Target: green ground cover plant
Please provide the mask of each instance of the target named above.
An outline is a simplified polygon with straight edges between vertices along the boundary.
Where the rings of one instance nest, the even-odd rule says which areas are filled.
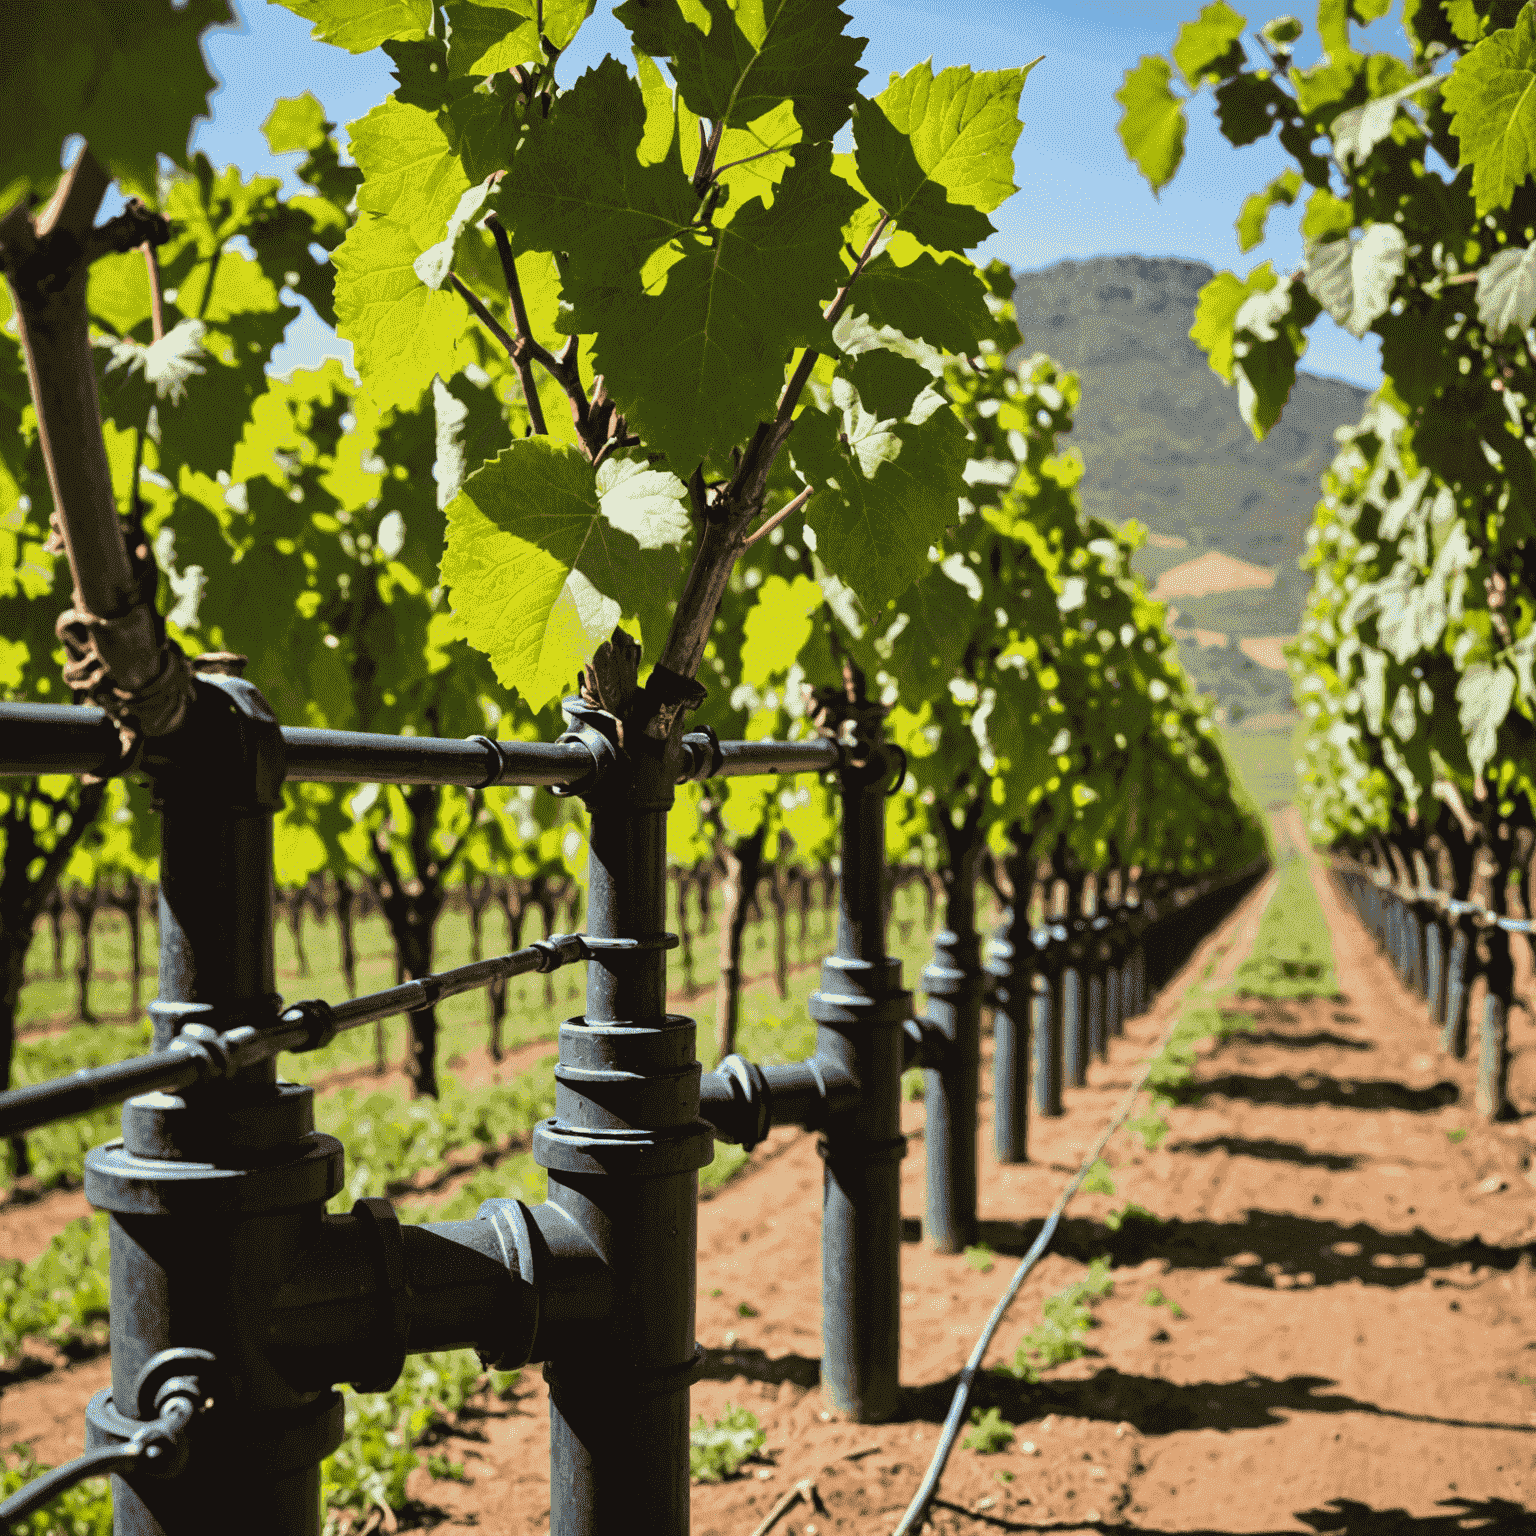
[[[690,1434],[690,1475],[695,1481],[717,1483],[735,1475],[745,1462],[756,1456],[766,1442],[766,1434],[756,1416],[747,1409],[728,1404],[725,1413],[712,1423],[702,1415],[697,1418]]]

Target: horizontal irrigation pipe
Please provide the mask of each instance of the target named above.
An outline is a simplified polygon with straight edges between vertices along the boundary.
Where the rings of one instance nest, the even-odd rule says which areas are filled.
[[[1432,887],[1405,889],[1376,869],[1346,856],[1335,854],[1333,858],[1336,866],[1340,869],[1360,876],[1381,890],[1408,904],[1423,903],[1437,907],[1450,919],[1471,916],[1477,926],[1527,936],[1536,935],[1536,920],[1512,918],[1494,913],[1483,904],[1454,898]]]
[[[617,758],[616,748],[590,727],[553,742],[494,740],[483,735],[460,739],[383,735],[283,726],[282,731],[286,782],[319,782],[454,785],[469,788],[513,786],[589,789]],[[86,773],[105,777],[162,766],[179,747],[175,735],[150,741],[141,760],[123,761],[119,732],[102,710],[91,706],[0,703],[0,777]],[[837,742],[817,737],[798,742],[720,741],[710,732],[694,732],[684,737],[684,780],[832,771],[843,766],[844,752]]]
[[[1147,1084],[1154,1067],[1167,1048],[1181,1019],[1175,1015],[1144,1062],[1113,1115],[1065,1186],[988,1319],[962,1371],[936,1450],[919,1488],[892,1536],[910,1536],[922,1528],[964,1423],[974,1385],[988,1349],[1029,1274],[1046,1253],[1067,1208],[1102,1155],[1110,1140],[1124,1126]],[[1218,882],[1212,882],[1205,890],[1215,889]]]
[[[304,1053],[324,1047],[340,1033],[377,1020],[430,1007],[447,998],[526,973],[548,973],[575,962],[596,959],[612,963],[647,946],[644,941],[557,935],[510,953],[418,979],[336,1005],[316,1000],[291,1004],[267,1029],[245,1025],[221,1032],[205,1025],[186,1026],[165,1050],[82,1071],[69,1076],[0,1093],[0,1136],[12,1136],[148,1092],[176,1092],[211,1078],[221,1078],[285,1052]]]

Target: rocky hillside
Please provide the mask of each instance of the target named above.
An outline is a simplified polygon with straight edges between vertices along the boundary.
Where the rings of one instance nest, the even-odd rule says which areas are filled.
[[[1285,707],[1290,691],[1285,677],[1257,664],[1240,649],[1243,637],[1272,637],[1294,633],[1306,582],[1297,567],[1322,471],[1334,455],[1334,430],[1359,418],[1367,393],[1348,383],[1301,374],[1281,422],[1263,443],[1255,442],[1237,414],[1235,393],[1216,377],[1188,335],[1199,291],[1213,271],[1200,263],[1129,256],[1064,263],[1018,276],[1018,312],[1028,351],[1045,351],[1079,374],[1084,388],[1075,438],[1088,466],[1082,494],[1090,512],[1119,523],[1134,516],[1156,536],[1139,558],[1149,581],[1211,549],[1277,571],[1274,585],[1177,599],[1186,662],[1204,686],[1214,689],[1233,717]]]

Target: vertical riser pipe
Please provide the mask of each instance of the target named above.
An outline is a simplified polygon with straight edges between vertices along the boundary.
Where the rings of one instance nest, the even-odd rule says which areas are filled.
[[[1069,967],[1062,972],[1059,979],[1058,992],[1064,1047],[1064,1079],[1067,1087],[1085,1087],[1090,1053],[1087,1016],[1083,1004],[1083,989],[1081,972],[1076,967]]]
[[[832,1117],[820,1144],[825,1167],[822,1239],[823,1283],[823,1391],[833,1407],[860,1422],[883,1422],[896,1412],[899,1400],[900,1298],[900,1161],[907,1147],[899,1126],[903,1022],[911,1016],[911,997],[900,986],[900,963],[886,957],[883,902],[885,760],[877,751],[867,769],[845,771],[842,787],[838,948],[823,966],[820,987],[807,1006],[818,1027],[818,1058],[847,1071],[861,1087],[859,1107]]]
[[[696,1370],[695,1320],[697,1170],[713,1156],[712,1132],[698,1116],[700,1074],[693,1019],[666,1014],[666,818],[677,773],[675,757],[640,744],[625,771],[616,771],[592,796],[586,931],[596,939],[639,940],[638,951],[597,956],[588,964],[585,1012],[561,1026],[555,1116],[535,1129],[534,1156],[549,1172],[549,1204],[562,1210],[612,1278],[613,1300],[607,1320],[558,1339],[544,1370],[550,1385],[551,1533],[561,1536],[684,1536],[689,1527],[689,1389]],[[609,718],[568,700],[566,714],[603,729]]]
[[[1046,1117],[1057,1117],[1064,1113],[1062,1093],[1064,1044],[1059,1010],[1054,1005],[1056,988],[1046,976],[1037,976],[1033,1001],[1032,1034],[1035,1048],[1034,1061],[1035,1105],[1037,1112]]]
[[[1441,1042],[1441,1049],[1460,1060],[1467,1055],[1468,1042],[1469,964],[1471,944],[1470,936],[1464,928],[1458,927],[1452,937],[1447,965],[1446,1006]]]
[[[927,1243],[936,1252],[957,1253],[975,1242],[977,1231],[977,1115],[979,1088],[980,1020],[983,996],[979,935],[945,929],[936,938],[934,962],[923,973],[928,1018],[947,1042],[943,1064],[924,1070],[926,1177],[924,1232]]]

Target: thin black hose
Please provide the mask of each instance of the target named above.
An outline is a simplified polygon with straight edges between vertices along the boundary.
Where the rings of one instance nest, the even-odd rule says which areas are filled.
[[[973,1386],[991,1342],[1030,1272],[1045,1253],[1067,1207],[1099,1159],[1111,1138],[1124,1125],[1179,1023],[1178,1014],[1170,1022],[1109,1121],[1062,1192],[989,1317],[959,1377],[956,1390],[934,1455],[916,1494],[892,1536],[910,1536],[922,1526],[965,1421]]]

